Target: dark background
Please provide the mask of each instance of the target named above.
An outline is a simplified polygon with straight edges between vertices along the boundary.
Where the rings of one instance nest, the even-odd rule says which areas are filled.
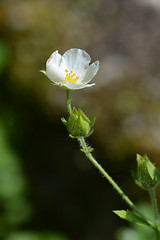
[[[67,118],[67,111],[65,95],[65,90],[54,86],[39,70],[44,69],[46,61],[53,51],[58,49],[61,54],[71,48],[78,48],[83,49],[89,53],[93,61],[100,60],[100,69],[93,81],[97,84],[93,88],[76,91],[71,93],[72,105],[82,109],[91,120],[96,115],[96,121],[93,134],[87,141],[95,149],[93,153],[102,166],[108,171],[134,202],[149,201],[148,195],[136,186],[130,174],[131,169],[136,169],[136,153],[147,154],[155,165],[160,169],[160,44],[160,4],[158,0],[80,0],[76,1],[68,0],[18,0],[0,0],[0,7],[0,238],[7,240],[92,240],[118,239],[115,232],[125,223],[112,213],[114,209],[128,208],[120,197],[79,150],[78,143],[68,137],[68,134],[60,119],[63,116]]]

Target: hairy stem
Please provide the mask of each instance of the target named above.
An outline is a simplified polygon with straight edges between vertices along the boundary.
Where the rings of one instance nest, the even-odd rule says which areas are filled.
[[[155,223],[156,229],[155,227],[156,240],[160,240],[160,235],[158,230],[159,220],[159,215],[157,203],[155,191],[155,188],[151,188],[149,192],[150,192],[151,199],[153,207],[155,218]]]
[[[110,176],[102,167],[96,160],[93,156],[89,151],[84,138],[83,137],[79,137],[78,139],[81,146],[84,152],[89,159],[93,164],[101,173],[109,182],[113,187],[120,195],[124,200],[130,207],[130,208],[134,209],[135,212],[142,218],[146,221],[146,223],[150,225],[150,227],[155,228],[155,226],[140,212],[139,211],[135,205],[129,198],[121,189],[117,184]]]
[[[101,173],[110,183],[113,187],[120,195],[130,207],[130,208],[134,209],[134,210],[137,214],[138,215],[151,227],[155,229],[155,226],[140,212],[139,211],[135,205],[129,198],[121,189],[116,183],[110,176],[102,167],[96,160],[92,155],[88,148],[86,143],[84,137],[79,137],[77,138],[82,148],[84,153],[85,153],[88,158],[92,163]],[[69,90],[67,90],[66,93],[67,105],[69,114],[71,114],[72,110],[71,105],[71,101],[69,97]],[[158,238],[157,240],[159,240]]]
[[[69,97],[69,90],[67,88],[66,93],[67,105],[69,114],[71,115],[72,110],[71,105],[71,101]]]

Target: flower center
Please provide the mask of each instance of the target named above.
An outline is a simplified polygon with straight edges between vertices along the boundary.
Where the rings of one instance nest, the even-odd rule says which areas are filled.
[[[75,85],[76,81],[77,83],[78,77],[74,77],[77,76],[72,72],[74,71],[70,71],[70,73],[66,68],[65,73],[66,71],[66,76],[64,82],[68,81],[70,83],[74,83]]]

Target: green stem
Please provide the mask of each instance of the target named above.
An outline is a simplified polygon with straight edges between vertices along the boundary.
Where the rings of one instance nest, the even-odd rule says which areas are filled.
[[[155,191],[155,188],[152,188],[149,190],[150,194],[152,203],[155,217],[155,225],[157,227],[153,230],[155,230],[156,238],[158,240],[160,240],[160,237],[158,229],[159,221],[159,215],[157,203]]]
[[[110,183],[113,187],[121,196],[130,207],[135,210],[136,213],[143,218],[144,221],[150,225],[150,227],[155,228],[155,226],[147,219],[146,218],[137,208],[134,204],[128,197],[115,182],[109,175],[101,166],[92,155],[88,149],[88,148],[85,141],[84,137],[80,137],[76,139],[78,139],[83,150],[86,155],[93,164],[102,174]],[[71,115],[72,110],[71,105],[71,101],[69,97],[69,90],[67,90],[66,93],[67,105],[69,114]]]
[[[120,195],[131,208],[135,210],[135,212],[153,228],[155,228],[155,226],[140,212],[139,211],[132,201],[129,198],[121,189],[109,175],[96,160],[89,151],[84,138],[83,137],[79,137],[78,139],[83,150],[86,155],[93,164],[102,174],[110,183],[113,187]]]
[[[127,203],[132,209],[134,204],[132,202],[124,193],[120,188],[109,175],[101,166],[95,159],[92,155],[92,154],[88,152],[88,149],[85,141],[83,137],[79,137],[79,139],[78,139],[86,155],[93,164],[103,175],[111,184],[114,188],[121,196]]]
[[[67,105],[69,114],[71,115],[72,110],[71,105],[71,101],[69,97],[69,90],[67,88],[66,93]]]

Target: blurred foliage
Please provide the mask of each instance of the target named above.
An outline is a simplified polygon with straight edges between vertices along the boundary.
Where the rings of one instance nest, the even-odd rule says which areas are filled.
[[[0,237],[7,233],[11,229],[27,220],[29,218],[31,211],[31,207],[26,198],[26,181],[23,175],[19,161],[19,160],[10,147],[6,137],[6,131],[5,126],[1,121],[0,128],[0,199],[2,208],[0,218]]]
[[[69,239],[60,234],[46,233],[35,233],[28,231],[20,232],[22,231],[15,232],[16,229],[19,229],[31,219],[33,209],[32,208],[31,204],[27,198],[28,188],[28,184],[24,175],[20,161],[19,157],[14,152],[11,146],[9,140],[11,135],[13,131],[12,129],[15,118],[14,114],[6,108],[1,108],[0,111],[0,174],[0,234],[0,238],[7,240],[44,240],[65,240]],[[8,49],[6,45],[2,42],[0,42],[0,74],[4,75],[3,74],[5,70],[8,63]],[[3,106],[3,104],[0,105]]]
[[[8,57],[9,52],[7,51],[9,51],[7,46],[4,42],[0,41],[0,75],[1,75],[6,67],[6,64],[7,66],[9,55]]]
[[[19,233],[15,233],[9,234],[11,235],[4,240],[67,240],[69,239],[59,234],[50,234],[40,233],[24,232],[17,232]]]
[[[30,219],[32,211],[31,205],[26,197],[26,189],[27,183],[22,172],[19,160],[9,145],[6,134],[5,124],[1,122],[0,127],[0,201],[1,205],[0,216],[0,235],[1,239],[10,240],[69,240],[60,234],[46,233],[33,233],[29,231],[19,232],[14,232],[14,229],[17,229]]]
[[[118,229],[117,228],[116,235],[116,240],[129,240],[127,239],[134,240],[151,240],[149,239],[155,240],[155,234],[153,230],[151,228],[137,225],[132,223],[131,225],[130,223],[130,227],[122,227]],[[150,219],[153,219],[154,221],[154,215],[151,206],[147,203],[142,203],[138,206],[142,213]]]

